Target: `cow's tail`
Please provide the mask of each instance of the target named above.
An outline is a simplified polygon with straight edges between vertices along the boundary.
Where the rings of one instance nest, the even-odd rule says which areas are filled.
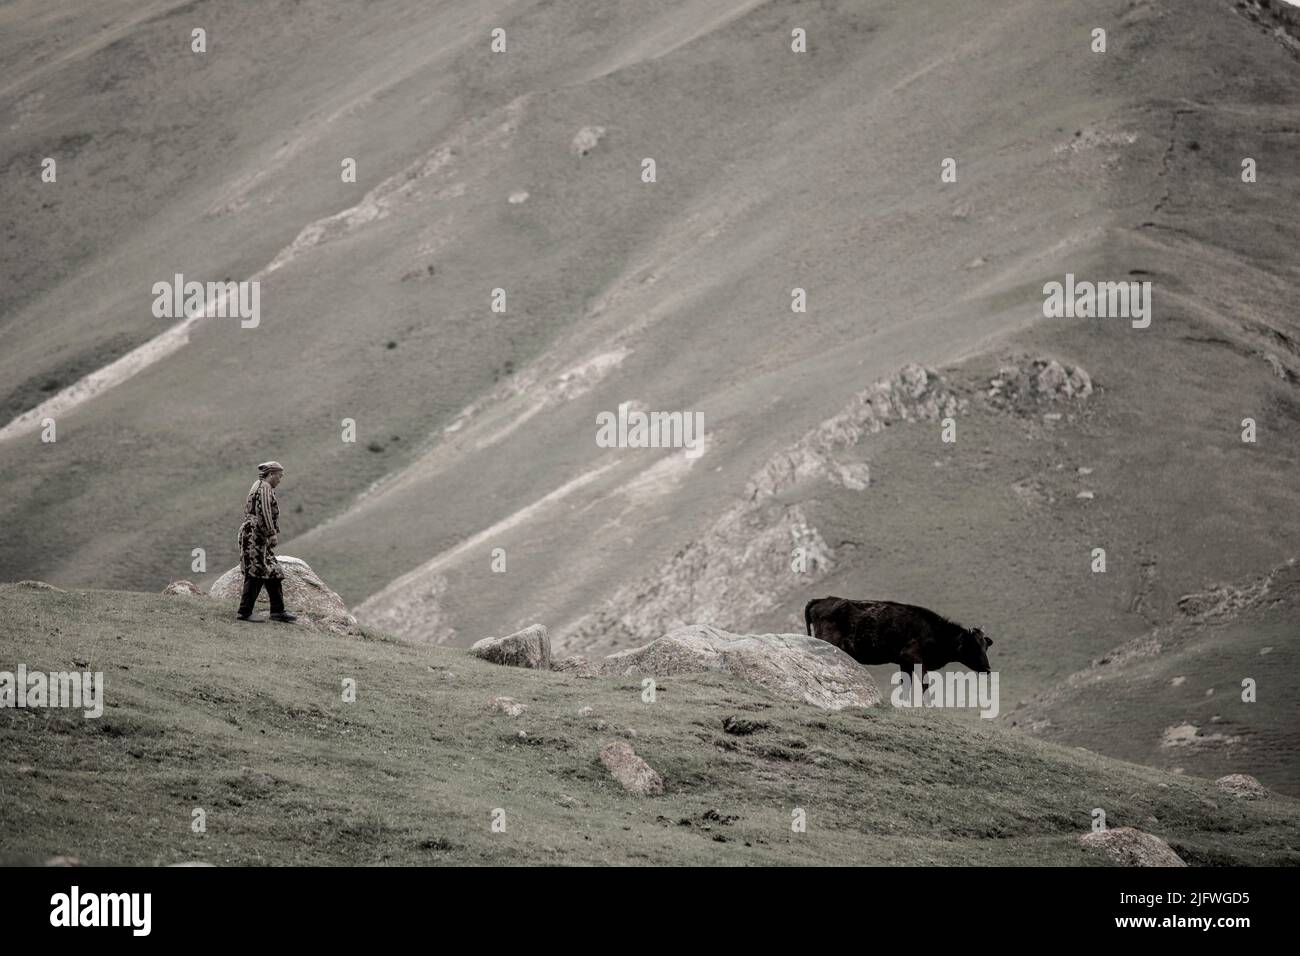
[[[816,599],[810,601],[805,605],[804,617],[808,636],[813,636],[813,631],[811,614],[813,605],[817,603]]]

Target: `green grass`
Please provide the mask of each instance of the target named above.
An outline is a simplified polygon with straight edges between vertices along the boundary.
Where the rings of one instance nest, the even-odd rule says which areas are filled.
[[[1224,799],[1209,780],[1173,775],[1042,742],[949,713],[892,710],[827,712],[787,703],[720,674],[663,678],[654,704],[643,703],[638,679],[595,679],[493,666],[458,650],[410,645],[373,633],[361,640],[279,625],[236,625],[221,605],[151,594],[92,590],[59,592],[1,585],[0,669],[104,671],[107,704],[100,720],[61,710],[0,710],[0,861],[15,864],[69,853],[90,864],[154,864],[198,859],[221,865],[350,864],[1091,864],[1104,862],[1077,847],[1094,807],[1104,807],[1110,826],[1132,825],[1163,836],[1191,863],[1300,863],[1300,802],[1278,796],[1252,803]],[[597,760],[603,743],[625,738],[666,779],[665,795],[640,799],[622,791]],[[721,728],[729,714],[765,722],[766,728],[738,737]],[[488,706],[494,695],[512,696],[530,709],[512,720]],[[807,833],[791,832],[791,810],[807,811]],[[356,703],[341,700],[343,678],[357,681]],[[491,831],[493,809],[505,809],[506,832]],[[206,813],[206,833],[190,830],[195,807]]]

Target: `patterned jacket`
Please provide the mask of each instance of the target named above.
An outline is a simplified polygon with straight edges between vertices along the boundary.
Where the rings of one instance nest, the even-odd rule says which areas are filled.
[[[245,516],[240,528],[238,538],[241,554],[241,567],[246,576],[265,578],[284,578],[269,539],[279,533],[278,522],[278,504],[273,489],[265,480],[257,479],[247,494],[244,510]]]

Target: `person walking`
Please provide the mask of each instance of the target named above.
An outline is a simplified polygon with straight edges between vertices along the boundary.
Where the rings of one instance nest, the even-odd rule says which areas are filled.
[[[239,530],[238,539],[241,555],[241,567],[244,577],[242,594],[237,620],[250,622],[254,606],[264,585],[268,593],[271,620],[288,623],[296,621],[297,615],[285,611],[282,587],[284,576],[273,550],[278,543],[278,505],[274,491],[284,476],[284,467],[278,461],[269,461],[258,465],[258,478],[251,487],[246,498],[243,522]]]

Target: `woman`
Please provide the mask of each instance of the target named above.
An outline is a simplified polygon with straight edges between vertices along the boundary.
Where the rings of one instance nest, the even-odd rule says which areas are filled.
[[[283,575],[273,550],[278,541],[278,506],[273,489],[280,483],[284,473],[284,467],[274,460],[257,465],[259,478],[252,486],[247,496],[244,510],[245,516],[238,535],[244,581],[238,620],[249,621],[256,601],[264,584],[270,600],[270,619],[286,623],[296,620],[297,616],[285,611],[282,590]]]

